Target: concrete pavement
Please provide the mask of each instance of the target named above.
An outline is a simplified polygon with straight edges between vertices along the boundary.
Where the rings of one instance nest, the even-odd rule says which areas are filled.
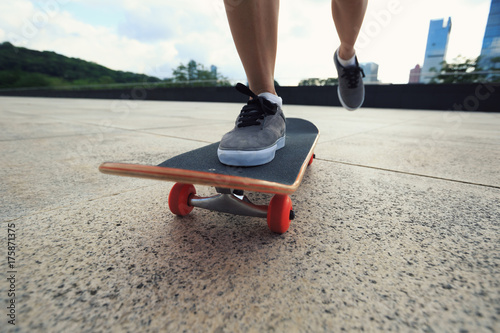
[[[160,102],[0,97],[1,231],[4,257],[1,267],[2,332],[97,332],[101,331],[182,332],[328,332],[353,331],[500,332],[500,115],[496,113],[473,113],[371,109],[349,112],[339,108],[288,105],[285,109],[286,116],[308,118],[321,129],[321,137],[316,150],[316,159],[292,199],[297,216],[286,235],[270,234],[264,219],[234,216],[197,209],[182,219],[169,213],[166,199],[172,183],[103,175],[96,170],[101,162],[112,161],[156,164],[177,154],[214,142],[230,129],[242,105],[217,103]],[[270,195],[249,193],[253,202],[265,204]],[[13,298],[15,325],[8,324],[9,318]],[[214,190],[198,185],[197,192],[208,195]],[[8,260],[7,251],[15,252]]]

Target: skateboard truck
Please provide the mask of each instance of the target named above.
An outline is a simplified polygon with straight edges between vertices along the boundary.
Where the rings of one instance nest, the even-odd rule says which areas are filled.
[[[290,196],[281,194],[275,194],[271,200],[269,205],[257,205],[251,202],[244,194],[243,190],[236,190],[225,188],[216,187],[217,195],[206,197],[201,197],[196,195],[196,190],[192,184],[176,183],[171,190],[168,199],[169,208],[175,214],[181,216],[188,215],[194,207],[215,211],[237,215],[267,218],[269,228],[274,232],[279,233],[284,233],[289,227],[290,223],[295,217]]]
[[[263,205],[254,205],[243,193],[243,191],[238,190],[234,191],[230,189],[216,187],[216,190],[219,194],[209,197],[200,197],[193,195],[189,200],[189,206],[196,207],[226,213],[245,216],[249,216],[263,218],[267,218],[267,206]]]

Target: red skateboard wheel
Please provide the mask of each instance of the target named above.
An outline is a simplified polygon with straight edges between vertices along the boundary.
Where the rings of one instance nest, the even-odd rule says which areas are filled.
[[[284,195],[276,194],[272,198],[268,208],[267,220],[269,229],[273,232],[282,234],[286,232],[289,228],[291,219],[293,215],[292,204],[290,197],[288,195]]]
[[[310,159],[308,163],[308,167],[309,166],[312,164],[315,157],[315,154],[313,154]]]
[[[172,188],[169,194],[168,201],[169,208],[172,213],[180,216],[184,216],[189,214],[193,209],[193,207],[189,205],[189,197],[197,193],[193,185],[189,184],[176,183]]]

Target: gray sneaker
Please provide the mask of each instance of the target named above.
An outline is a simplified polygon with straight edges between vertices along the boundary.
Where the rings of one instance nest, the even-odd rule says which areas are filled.
[[[242,109],[236,121],[234,129],[224,135],[219,145],[218,152],[218,157],[221,163],[233,166],[253,166],[265,164],[273,160],[277,149],[285,147],[285,139],[286,121],[281,107],[272,103],[263,97],[258,96],[254,93],[245,85],[238,83],[235,88],[242,93],[252,97]]]
[[[334,55],[334,61],[338,74],[339,83],[338,88],[338,93],[339,99],[343,107],[350,111],[353,111],[361,107],[364,101],[365,91],[362,77],[365,77],[364,71],[359,65],[357,58],[355,58],[356,64],[353,66],[343,67],[340,63],[339,64],[337,50]]]

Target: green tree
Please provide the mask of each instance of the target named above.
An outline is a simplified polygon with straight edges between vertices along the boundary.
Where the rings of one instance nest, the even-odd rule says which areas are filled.
[[[173,82],[182,85],[187,84],[190,86],[226,86],[230,84],[226,77],[219,74],[215,71],[207,70],[203,64],[198,63],[194,60],[190,60],[187,65],[181,63],[178,67],[173,70]]]
[[[338,85],[338,78],[329,78],[325,80],[322,80],[322,85],[327,86],[328,86]]]
[[[57,86],[86,85],[116,83],[128,83],[161,82],[159,78],[147,76],[148,75],[119,71],[115,71],[95,63],[74,58],[70,58],[50,51],[45,51],[41,52],[21,47],[15,47],[8,42],[0,43],[0,88],[12,88],[46,86]]]
[[[173,77],[175,81],[179,82],[183,82],[188,81],[188,76],[187,67],[181,63],[177,68],[173,70]]]
[[[338,79],[336,78],[318,79],[320,78],[307,78],[309,79],[304,79],[300,81],[298,85],[301,86],[328,86],[337,85],[338,83]]]
[[[38,73],[25,73],[15,82],[15,86],[18,87],[45,87],[50,85],[50,82],[45,75]]]
[[[478,60],[478,63],[482,64],[486,68],[482,68],[488,73],[483,73],[487,76],[487,81],[494,82],[500,82],[500,57],[495,57],[491,58],[486,61],[482,61],[481,56]]]
[[[452,63],[448,63],[443,60],[441,69],[436,76],[433,77],[430,83],[470,83],[483,81],[486,79],[486,75],[483,73],[481,73],[481,69],[478,65],[478,58],[471,59],[460,56],[455,58]],[[434,68],[430,70],[436,72],[438,71]]]
[[[307,78],[309,79],[304,79],[300,81],[298,85],[301,86],[320,86],[320,79],[318,78]]]
[[[11,71],[4,70],[0,70],[0,88],[6,88],[13,87],[15,84],[19,79],[20,75],[20,71],[18,70],[9,70]]]

